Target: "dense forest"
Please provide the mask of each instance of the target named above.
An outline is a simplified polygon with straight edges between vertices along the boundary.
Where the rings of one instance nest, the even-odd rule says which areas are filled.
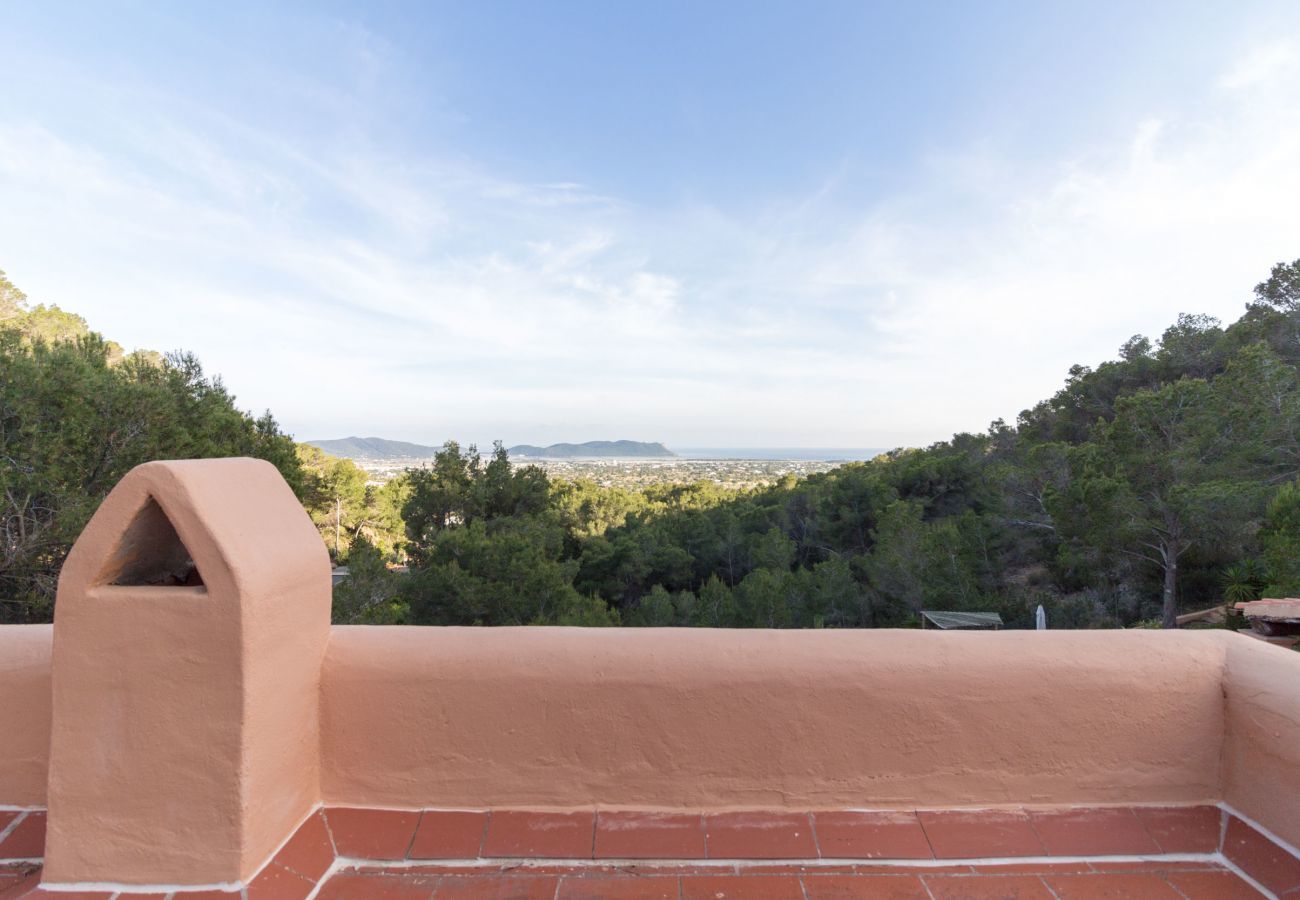
[[[1040,603],[1056,627],[1110,627],[1149,623],[1172,627],[1178,611],[1300,589],[1300,261],[1276,266],[1237,322],[1225,327],[1207,316],[1183,315],[1156,341],[1138,335],[1123,343],[1118,358],[1093,368],[1075,365],[1061,390],[1009,423],[995,420],[985,434],[960,434],[928,448],[897,450],[875,460],[751,491],[730,492],[704,482],[628,492],[583,482],[551,482],[535,467],[512,468],[500,445],[485,462],[474,449],[447,444],[431,467],[409,471],[400,489],[410,575],[395,577],[382,566],[382,554],[363,540],[353,547],[353,579],[336,596],[336,616],[343,621],[506,624],[537,623],[775,627],[885,627],[914,625],[920,609],[997,610],[1011,626],[1030,626]]]
[[[83,318],[54,306],[30,305],[25,295],[0,270],[0,623],[49,622],[52,616],[59,569],[77,536],[113,485],[135,465],[151,460],[242,455],[264,458],[276,465],[317,522],[334,521],[335,497],[350,492],[360,475],[360,491],[365,492],[364,476],[347,460],[331,460],[284,435],[269,412],[257,418],[239,410],[219,379],[206,377],[198,361],[188,353],[123,352],[120,346],[91,331]],[[385,495],[371,491],[370,506],[360,502],[342,524],[355,529],[382,520]],[[321,531],[333,540],[333,527]]]
[[[99,500],[130,466],[150,458],[248,454],[273,460],[299,495],[334,557],[349,564],[350,576],[334,592],[336,622],[471,624],[691,625],[733,627],[894,627],[915,625],[919,609],[997,610],[1011,627],[1029,627],[1041,603],[1054,627],[1172,626],[1178,612],[1257,596],[1300,593],[1300,268],[1299,261],[1275,266],[1237,321],[1227,326],[1205,316],[1183,315],[1156,340],[1134,335],[1108,363],[1071,368],[1062,390],[1017,417],[940,443],[749,491],[730,491],[706,482],[631,491],[550,479],[537,467],[513,465],[499,444],[488,457],[449,442],[432,462],[382,486],[370,485],[355,464],[289,440],[270,417],[240,413],[218,379],[207,379],[190,355],[123,354],[67,313],[29,305],[0,275],[0,486],[4,491],[0,621],[48,621],[58,563]],[[409,574],[395,574],[389,563],[409,562]]]

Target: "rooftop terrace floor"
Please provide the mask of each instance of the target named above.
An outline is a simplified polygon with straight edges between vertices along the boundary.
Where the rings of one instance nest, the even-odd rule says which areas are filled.
[[[100,900],[167,897],[192,900],[245,897],[249,900],[424,900],[448,898],[808,898],[836,897],[947,898],[1179,898],[1300,897],[1300,861],[1219,806],[1181,806],[860,812],[740,812],[693,814],[620,810],[580,811],[323,809],[312,814],[246,889],[142,893],[123,888],[52,892],[39,888],[44,812],[0,812],[0,899],[39,896]]]

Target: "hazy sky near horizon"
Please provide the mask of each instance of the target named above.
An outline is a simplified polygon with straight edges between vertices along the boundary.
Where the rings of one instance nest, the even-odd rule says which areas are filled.
[[[691,446],[886,446],[928,443],[1015,414],[1060,387],[1070,364],[1106,360],[1133,333],[1157,335],[1183,311],[1234,319],[1273,263],[1300,257],[1300,3],[1270,3],[771,3],[678,3],[0,3],[0,265],[34,302],[59,303],[128,347],[192,350],[254,412],[267,408],[299,439],[361,434],[419,441],[544,442],[628,438]]]

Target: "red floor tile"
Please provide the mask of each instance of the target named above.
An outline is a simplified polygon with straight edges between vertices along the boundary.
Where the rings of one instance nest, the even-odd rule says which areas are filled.
[[[975,869],[972,865],[954,864],[948,865],[929,866],[915,869],[918,875],[959,874],[974,874]],[[892,865],[881,865],[860,864],[853,866],[855,874],[871,874],[875,875],[890,874],[896,874],[900,871],[899,867]]]
[[[624,875],[616,876],[565,877],[561,880],[556,900],[677,900],[679,893],[678,879],[674,876],[646,876]]]
[[[608,875],[658,876],[686,874],[711,874],[721,871],[730,872],[734,870],[734,866],[706,867],[689,864],[652,864],[648,861],[644,864],[610,865],[584,865],[578,866],[558,860],[552,863],[532,859],[525,868],[514,862],[503,861],[501,866],[491,869],[502,874],[522,873],[540,875],[572,876],[577,875],[587,876]]]
[[[823,812],[814,814],[813,820],[817,843],[822,857],[830,859],[932,859],[932,850],[915,812]]]
[[[475,865],[449,865],[442,863],[404,864],[399,871],[408,874],[445,875],[502,875],[515,874],[569,876],[580,874],[584,876],[611,875],[656,876],[687,874],[710,874],[734,871],[734,866],[663,865],[656,863],[616,865],[576,865],[558,860],[552,863],[532,859],[525,865],[507,857]],[[392,868],[377,865],[343,869],[350,874],[383,874],[393,872]]]
[[[0,897],[9,898],[20,894],[18,886],[23,884],[24,892],[33,889],[39,884],[40,874],[40,868],[25,864],[16,864],[14,865],[0,865]]]
[[[1223,847],[1224,855],[1263,886],[1280,895],[1300,887],[1300,860],[1236,817],[1229,816]]]
[[[26,898],[61,898],[61,900],[112,900],[114,894],[110,892],[88,891],[51,891],[37,887],[29,893],[20,893],[14,896]],[[238,895],[231,894],[226,896],[233,897]],[[4,900],[11,900],[7,895]]]
[[[1165,853],[1213,853],[1219,849],[1222,811],[1215,806],[1196,806],[1192,807],[1138,807],[1134,809],[1135,814]]]
[[[482,851],[483,857],[592,858],[595,812],[545,812],[516,810],[492,811],[488,823]]]
[[[607,874],[626,874],[646,876],[735,874],[737,866],[728,864],[717,865],[684,863],[659,864],[658,862],[646,861],[643,865],[634,863],[603,870]],[[599,870],[584,868],[585,874],[596,874]]]
[[[1090,875],[1049,875],[1042,878],[1061,900],[1151,900],[1183,900],[1175,889],[1159,875],[1136,873],[1099,873]]]
[[[705,817],[707,856],[712,859],[817,859],[818,854],[809,813],[763,812],[716,813]]]
[[[1029,811],[1031,822],[1048,854],[1061,856],[1139,855],[1157,854],[1161,849],[1131,809],[1125,808],[1077,808],[1068,810]]]
[[[19,810],[0,810],[0,832],[4,831],[12,821],[23,813]]]
[[[523,875],[498,875],[494,876],[447,876],[441,879],[434,893],[435,900],[553,900],[557,891],[559,879],[553,876]]]
[[[166,900],[171,895],[167,893],[149,893],[123,892],[115,895],[114,900]]]
[[[1041,878],[1033,875],[977,875],[925,876],[923,880],[934,900],[1053,900],[1053,896]]]
[[[986,865],[981,865],[973,867],[975,873],[988,875],[1053,874],[1069,874],[1088,873],[1094,870],[1092,865],[1087,862],[1044,862],[1042,863],[1017,863]]]
[[[421,816],[409,854],[411,859],[473,859],[479,856],[488,818],[487,811],[476,811],[425,810]]]
[[[335,860],[335,850],[321,811],[317,811],[302,824],[286,844],[276,855],[273,861],[277,865],[315,881],[319,879]]]
[[[339,807],[325,810],[325,818],[339,856],[360,859],[393,860],[404,859],[411,844],[420,814],[412,811],[381,810]]]
[[[975,810],[969,811],[948,810],[944,811],[921,811],[918,815],[937,859],[1032,856],[1044,855],[1044,850],[1027,814],[1018,810]]]
[[[722,875],[697,877],[685,876],[681,879],[681,900],[803,900],[804,895],[800,879],[792,876],[770,875]]]
[[[736,867],[738,871],[743,868],[745,874],[842,875],[863,874],[855,863],[840,863],[828,865],[819,864],[814,861],[803,863],[791,862],[787,863],[775,862],[770,863],[746,861],[741,863]],[[893,866],[879,868],[884,871],[866,874],[893,874],[897,871]]]
[[[1162,858],[1157,860],[1139,861],[1093,861],[1089,864],[1093,870],[1099,872],[1141,872],[1165,874],[1171,871],[1192,871],[1221,870],[1222,866],[1210,861],[1182,862]]]
[[[44,854],[46,823],[46,813],[42,811],[32,811],[24,814],[4,840],[0,842],[0,859],[22,859],[41,858]]]
[[[317,880],[305,877],[275,864],[270,864],[250,882],[247,888],[247,900],[305,900],[315,887]]]
[[[1189,900],[1256,900],[1264,895],[1230,871],[1220,870],[1219,871],[1181,872],[1170,872],[1165,875],[1166,880]]]
[[[322,887],[316,900],[430,900],[440,879],[436,876],[416,875],[395,872],[391,874],[375,875],[361,875],[349,873],[342,873],[332,876]]]
[[[868,898],[872,900],[929,900],[929,896],[919,877],[909,874],[901,875],[807,875],[802,880],[805,897],[809,900],[839,900],[843,898]]]
[[[513,863],[504,863],[497,865],[490,863],[485,865],[468,862],[464,864],[450,864],[442,862],[412,860],[403,862],[400,872],[408,874],[446,875],[455,874],[500,874],[518,869],[518,865]],[[366,875],[388,874],[394,871],[393,866],[379,862],[371,864],[348,865],[339,869],[339,873]]]
[[[702,859],[705,855],[705,835],[703,817],[698,814],[671,814],[630,811],[597,812],[595,836],[595,857],[607,859]]]

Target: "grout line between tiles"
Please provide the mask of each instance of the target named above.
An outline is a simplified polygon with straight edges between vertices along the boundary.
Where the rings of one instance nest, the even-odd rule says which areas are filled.
[[[1222,853],[1218,853],[1218,862],[1270,900],[1278,900],[1278,895],[1266,887]]]
[[[410,858],[414,843],[417,835],[418,835],[425,811],[422,810],[418,813],[415,825],[403,856],[406,860]]]
[[[18,825],[27,818],[31,811],[29,810],[23,810],[4,828],[0,830],[0,844],[18,827]]]
[[[1183,891],[1168,878],[1166,872],[1164,879],[1165,883],[1169,885],[1171,889],[1175,891],[1183,900],[1191,900],[1184,891]]]
[[[933,842],[930,836],[919,811],[913,811],[916,820],[921,829],[930,850],[931,859],[937,859],[937,854],[933,846]]]
[[[483,823],[478,850],[478,857],[482,858],[485,851],[486,843],[493,816],[493,812],[490,808],[487,812]]]

